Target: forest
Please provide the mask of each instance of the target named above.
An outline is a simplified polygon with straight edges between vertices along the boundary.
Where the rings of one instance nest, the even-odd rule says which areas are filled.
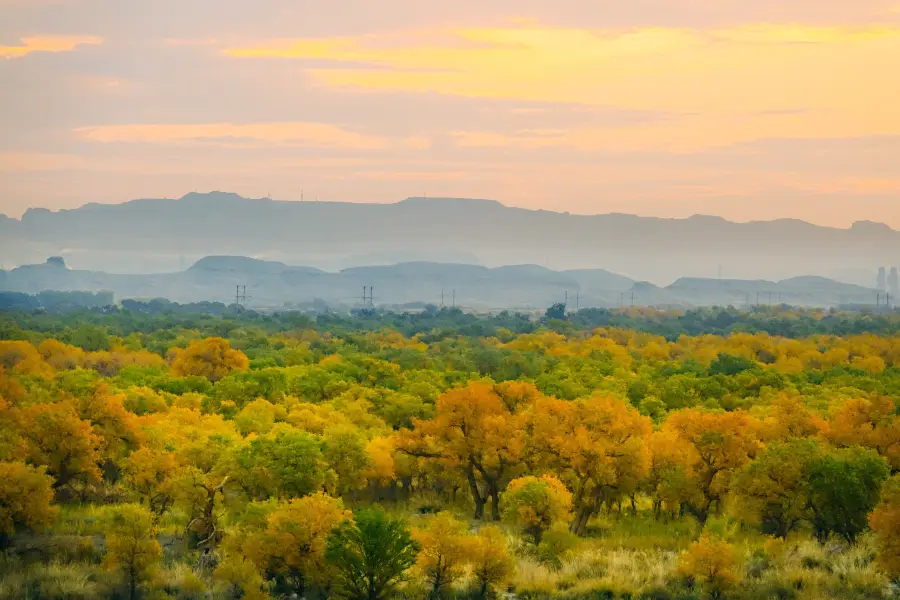
[[[488,317],[433,307],[411,315],[359,310],[352,315],[268,314],[234,310],[199,312],[132,302],[127,308],[3,311],[0,323],[0,600],[13,599],[458,599],[760,600],[900,598],[900,342],[897,315],[864,315],[774,307],[677,312],[638,308],[568,312],[557,305],[541,318],[505,313]]]

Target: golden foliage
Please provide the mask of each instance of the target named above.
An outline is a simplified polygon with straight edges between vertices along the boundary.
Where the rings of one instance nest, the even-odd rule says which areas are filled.
[[[869,516],[869,523],[876,535],[879,548],[878,560],[882,567],[894,578],[900,578],[900,475],[896,475],[883,486],[880,503]]]
[[[18,528],[37,530],[47,527],[51,524],[58,509],[51,505],[54,494],[52,487],[53,479],[45,474],[43,468],[35,468],[19,462],[0,462],[0,525],[0,534],[13,535]]]
[[[234,371],[246,371],[249,366],[249,360],[243,352],[232,349],[228,341],[221,338],[206,338],[191,343],[187,348],[177,353],[172,363],[172,372],[178,376],[197,376],[204,377],[213,382],[217,381]]]

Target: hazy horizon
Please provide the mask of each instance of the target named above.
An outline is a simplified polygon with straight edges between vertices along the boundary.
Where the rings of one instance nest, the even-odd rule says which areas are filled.
[[[900,5],[897,0],[821,1],[654,0],[637,5],[579,0],[440,4],[385,0],[376,7],[359,0],[337,0],[326,5],[280,0],[254,5],[236,0],[140,3],[111,0],[0,0],[0,75],[4,82],[4,110],[0,117],[0,212],[18,218],[28,207],[74,208],[90,202],[118,203],[137,198],[178,197],[192,190],[226,190],[248,197],[391,203],[413,195],[490,198],[509,206],[586,214],[622,213],[671,218],[708,214],[739,222],[791,218],[839,228],[867,219],[900,228],[900,51]]]

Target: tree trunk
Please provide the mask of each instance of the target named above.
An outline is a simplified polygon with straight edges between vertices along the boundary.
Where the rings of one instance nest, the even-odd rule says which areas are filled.
[[[466,474],[466,478],[469,485],[475,507],[474,519],[478,520],[484,519],[484,510],[485,500],[479,489],[473,468],[470,466],[465,469]]]
[[[570,532],[580,536],[584,534],[589,520],[593,512],[592,507],[582,505],[576,509],[574,517],[569,528]]]
[[[491,499],[492,520],[496,521],[500,521],[500,493],[496,481],[492,482],[489,482],[488,486]]]

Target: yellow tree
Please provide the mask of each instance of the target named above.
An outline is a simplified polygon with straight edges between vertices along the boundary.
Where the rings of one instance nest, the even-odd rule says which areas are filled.
[[[413,536],[420,546],[417,562],[417,567],[421,572],[430,588],[429,599],[436,600],[442,597],[445,592],[464,572],[469,559],[471,547],[465,523],[456,520],[450,513],[442,512],[434,516],[424,528],[413,529]]]
[[[234,554],[226,557],[216,568],[213,574],[213,579],[225,585],[229,597],[245,600],[267,600],[271,597],[264,591],[265,583],[256,566],[249,560],[239,554]]]
[[[590,518],[607,502],[619,499],[635,492],[648,473],[649,457],[646,442],[651,430],[651,421],[620,400],[608,397],[597,396],[569,403],[553,399],[541,399],[535,405],[529,420],[533,458],[539,466],[557,472],[572,492],[572,507],[574,515],[569,529],[574,533],[583,534]]]
[[[900,578],[900,475],[894,475],[882,488],[880,503],[869,516],[870,527],[876,533],[879,549],[878,560],[887,573],[893,578]]]
[[[94,394],[75,400],[81,418],[90,422],[94,431],[102,440],[100,451],[107,464],[120,464],[129,452],[140,446],[145,439],[137,416],[125,408],[124,403],[126,396],[122,394],[115,394],[103,383]]]
[[[130,600],[135,600],[138,596],[138,589],[155,571],[163,550],[156,538],[157,533],[152,516],[148,510],[136,504],[115,506],[107,516],[105,525],[107,554],[104,560],[104,566],[111,570],[121,572],[124,577]]]
[[[679,510],[683,503],[690,499],[694,492],[692,481],[693,472],[691,467],[692,463],[693,449],[690,444],[671,431],[654,431],[647,440],[650,459],[648,475],[643,486],[652,499],[654,515],[658,518],[662,515],[664,507],[667,513],[674,516]]]
[[[96,481],[100,478],[99,464],[101,457],[99,450],[104,440],[94,433],[90,423],[80,418],[74,407],[69,401],[50,404],[37,404],[15,412],[21,434],[24,440],[27,460],[32,464],[46,467],[48,474],[54,478],[54,488],[61,488],[76,479]]]
[[[52,367],[46,363],[41,355],[33,345],[26,341],[0,341],[0,367],[14,373],[24,375],[33,375],[48,378],[52,377],[54,372]]]
[[[222,533],[218,530],[215,506],[223,495],[225,486],[229,480],[226,471],[226,462],[241,439],[232,422],[227,421],[218,415],[203,415],[197,410],[182,408],[172,408],[168,412],[144,416],[144,429],[148,439],[148,446],[156,451],[172,451],[177,457],[179,468],[171,484],[175,500],[185,507],[189,517],[187,532],[194,536],[199,543],[215,544]]]
[[[247,534],[242,546],[244,555],[262,570],[302,596],[308,584],[315,582],[320,583],[328,580],[329,567],[325,555],[328,537],[334,528],[351,517],[351,513],[344,509],[342,501],[321,492],[282,504],[267,516],[264,529]]]
[[[505,520],[522,528],[525,533],[530,536],[535,545],[540,544],[543,534],[557,523],[568,520],[571,515],[572,495],[558,479],[550,475],[544,475],[539,478],[532,476],[521,477],[510,482],[504,494],[502,505]]]
[[[795,438],[815,437],[824,431],[827,427],[825,421],[805,406],[800,397],[783,394],[773,402],[770,415],[762,423],[761,432],[766,441],[771,440],[786,441]]]
[[[485,599],[492,596],[497,587],[504,583],[514,573],[515,565],[509,551],[507,541],[499,527],[491,525],[482,527],[470,542],[470,562],[472,570],[472,574],[476,584],[476,598]]]
[[[146,503],[149,510],[158,517],[164,514],[174,502],[176,493],[175,481],[179,468],[179,462],[176,454],[168,450],[146,447],[133,452],[126,461],[124,471],[125,481],[140,497],[142,503]]]
[[[759,423],[743,411],[725,412],[708,412],[697,409],[687,409],[672,414],[664,425],[663,430],[674,434],[689,446],[685,470],[689,475],[693,489],[692,497],[683,505],[703,524],[713,509],[720,510],[723,499],[728,492],[733,474],[755,457],[761,446],[758,437]]]
[[[829,421],[827,435],[828,439],[838,447],[849,447],[857,445],[874,449],[889,461],[893,473],[900,472],[900,417],[894,400],[887,397],[875,397],[871,399],[857,398],[846,401],[836,410]]]
[[[54,495],[52,485],[54,480],[44,473],[44,468],[35,468],[19,462],[0,462],[0,533],[0,537],[16,533],[19,528],[37,530],[50,526],[57,510],[51,505]]]
[[[492,520],[500,520],[500,495],[507,479],[519,465],[525,449],[525,437],[521,412],[510,412],[501,396],[492,385],[478,382],[444,393],[437,401],[435,418],[427,421],[415,421],[415,430],[404,432],[396,438],[398,450],[411,455],[438,462],[443,468],[459,471],[467,481],[475,506],[475,519],[483,518],[485,504],[490,497]]]
[[[740,567],[734,546],[723,540],[717,539],[706,533],[697,541],[692,544],[680,557],[678,567],[679,573],[696,581],[705,587],[713,598],[719,598],[729,588],[740,581]]]
[[[50,338],[42,342],[38,347],[38,351],[47,363],[54,369],[58,371],[75,369],[84,365],[86,360],[86,354],[81,348],[65,344],[54,339]]]
[[[173,373],[179,376],[200,376],[215,382],[234,371],[246,371],[249,366],[249,361],[245,354],[238,350],[232,349],[228,341],[222,338],[212,337],[192,342],[186,349],[177,352],[172,363]]]

